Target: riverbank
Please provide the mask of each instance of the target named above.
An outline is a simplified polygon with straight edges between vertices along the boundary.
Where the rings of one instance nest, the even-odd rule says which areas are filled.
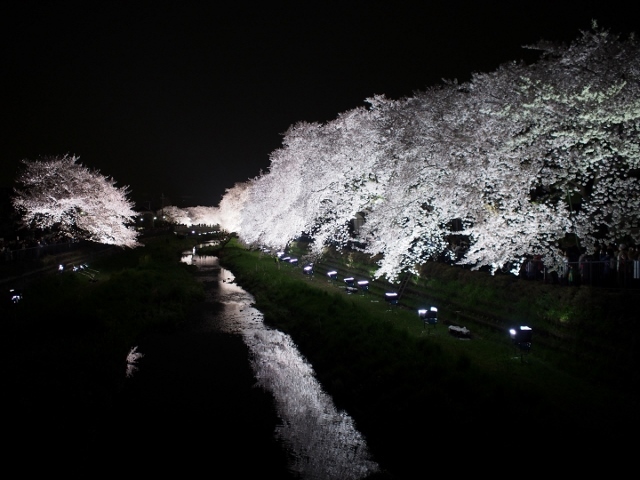
[[[1,425],[10,445],[5,451],[8,461],[23,465],[25,458],[45,458],[68,464],[64,472],[83,466],[70,459],[76,456],[96,459],[97,465],[120,465],[130,448],[139,453],[144,451],[144,445],[136,445],[137,428],[120,423],[115,407],[116,401],[126,382],[127,354],[143,335],[156,331],[179,330],[187,321],[190,312],[203,298],[203,289],[194,276],[192,268],[180,263],[180,252],[193,246],[202,239],[179,239],[169,236],[145,239],[145,246],[96,257],[89,264],[90,270],[67,270],[20,276],[23,298],[16,304],[3,300],[0,310],[2,335],[0,339],[4,416]],[[41,473],[55,471],[54,465],[37,462],[29,467]]]
[[[469,296],[468,308],[481,297],[464,279],[433,275],[424,299],[439,292],[438,302],[457,296],[457,303],[442,303],[440,322],[433,328],[425,328],[412,307],[389,308],[378,295],[382,287],[373,282],[367,294],[350,295],[320,272],[313,276],[302,275],[302,268],[274,262],[274,257],[230,243],[218,254],[241,286],[252,294],[267,323],[290,335],[313,366],[319,381],[338,406],[352,416],[376,460],[384,470],[372,478],[409,479],[430,469],[430,463],[453,468],[458,472],[490,472],[511,466],[525,455],[529,472],[567,470],[578,474],[603,465],[614,475],[634,458],[632,437],[638,426],[638,397],[590,372],[602,369],[579,356],[568,366],[565,355],[537,342],[524,358],[513,347],[504,331],[465,322],[473,336],[463,341],[448,334],[447,323],[456,321],[455,309]],[[2,374],[7,414],[2,427],[12,440],[8,453],[10,460],[53,455],[66,472],[82,469],[69,459],[77,455],[96,460],[94,465],[121,466],[132,456],[136,466],[148,471],[179,463],[188,470],[212,461],[207,448],[183,428],[184,422],[160,410],[145,410],[147,394],[141,391],[129,410],[117,400],[126,382],[126,355],[146,335],[169,333],[179,336],[195,307],[202,304],[203,292],[192,267],[179,261],[180,253],[203,241],[199,239],[166,237],[150,239],[145,247],[98,259],[90,266],[98,272],[95,278],[71,272],[41,276],[25,286],[23,302],[2,306]],[[247,353],[240,345],[212,356],[222,369]],[[532,301],[528,309],[534,321],[540,302]],[[186,364],[203,361],[197,356],[174,359]],[[602,325],[603,339],[615,346],[615,340]],[[172,433],[166,443],[159,439],[166,425]],[[49,464],[32,467],[39,472],[56,470]],[[629,326],[626,342],[630,342],[637,331]],[[240,459],[253,462],[256,456],[248,453]],[[560,306],[547,297],[549,309]],[[608,328],[626,324],[620,318]],[[512,285],[506,294],[516,295],[517,289]],[[212,432],[212,443],[223,431]],[[162,397],[166,392],[156,391],[151,397]]]
[[[591,468],[567,456],[567,447],[588,456],[590,463],[616,468],[627,463],[630,446],[626,440],[638,427],[638,397],[632,392],[598,380],[599,376],[590,374],[592,365],[576,357],[570,365],[564,365],[565,353],[534,345],[530,353],[524,355],[513,346],[506,331],[501,332],[478,323],[469,326],[473,336],[465,341],[448,334],[444,324],[427,330],[413,309],[388,307],[380,296],[349,294],[323,276],[304,276],[300,267],[275,262],[272,256],[231,243],[217,253],[223,265],[233,271],[239,284],[256,297],[256,308],[263,312],[267,323],[289,334],[314,367],[320,381],[339,406],[350,413],[365,436],[374,456],[393,478],[415,478],[416,473],[424,470],[429,459],[453,463],[460,469],[465,458],[515,458],[525,452],[536,459],[534,469],[560,468],[586,472]],[[455,319],[455,313],[443,307],[442,318]],[[459,285],[462,291],[470,285]]]

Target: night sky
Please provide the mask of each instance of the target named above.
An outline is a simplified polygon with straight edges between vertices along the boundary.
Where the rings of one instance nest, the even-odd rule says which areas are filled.
[[[195,2],[179,1],[49,1],[15,0],[4,2],[0,8],[0,187],[13,187],[20,160],[68,153],[78,155],[82,164],[114,178],[119,186],[129,186],[132,199],[140,206],[148,202],[159,208],[161,201],[178,206],[217,205],[225,190],[268,169],[270,153],[280,147],[284,131],[299,121],[324,122],[335,118],[338,114],[366,104],[365,99],[379,93],[391,98],[402,98],[448,79],[469,80],[472,72],[491,71],[506,61],[536,59],[535,53],[520,47],[543,39],[569,43],[591,27],[591,21],[625,37],[636,29],[639,17],[619,2],[566,2],[512,2],[508,7],[471,2],[278,1]]]

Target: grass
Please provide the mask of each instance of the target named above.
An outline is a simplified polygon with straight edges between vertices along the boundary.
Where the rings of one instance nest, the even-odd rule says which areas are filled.
[[[638,427],[637,364],[634,292],[551,288],[506,277],[493,277],[435,264],[422,277],[413,279],[400,306],[390,308],[381,297],[388,285],[375,281],[366,294],[349,295],[319,272],[337,259],[327,258],[317,264],[317,275],[303,276],[301,268],[275,262],[272,256],[245,249],[233,240],[217,250],[211,250],[253,296],[267,323],[289,334],[339,408],[351,414],[383,469],[378,478],[412,478],[430,462],[462,468],[459,458],[473,458],[475,468],[527,450],[539,466],[579,470],[574,458],[565,454],[578,448],[591,462],[607,463],[611,469],[625,464],[626,436],[634,434]],[[140,336],[154,329],[177,329],[189,318],[190,308],[203,297],[202,285],[193,278],[193,267],[179,262],[180,253],[203,239],[165,236],[146,240],[143,248],[123,251],[97,259],[90,266],[99,272],[95,280],[70,272],[39,277],[28,284],[19,305],[2,305],[2,371],[7,410],[15,418],[29,419],[40,433],[44,424],[54,431],[70,431],[69,417],[84,419],[75,432],[81,442],[101,433],[100,425],[90,426],[111,408],[125,378],[126,354]],[[533,352],[524,356],[514,349],[505,330],[511,318],[533,325],[535,334]],[[439,305],[439,325],[426,328],[416,314],[416,307],[426,302]],[[471,340],[461,340],[448,334],[446,325],[462,323],[473,331]],[[354,255],[347,265],[355,271],[370,271],[371,267]]]
[[[190,307],[203,298],[203,289],[191,273],[192,267],[179,262],[181,249],[189,249],[195,241],[167,236],[145,240],[145,246],[134,250],[124,250],[95,260],[89,267],[98,271],[94,279],[72,271],[39,276],[28,281],[23,292],[23,300],[16,305],[2,304],[1,310],[3,335],[1,340],[3,388],[7,411],[15,418],[25,417],[41,435],[46,424],[50,429],[63,428],[72,438],[76,427],[78,436],[98,435],[99,428],[87,433],[87,426],[104,418],[125,382],[126,356],[141,335],[152,330],[177,328],[187,320]],[[29,435],[28,427],[19,433]],[[83,418],[81,426],[73,422]]]
[[[608,362],[594,355],[586,362],[553,347],[553,343],[534,347],[531,353],[525,355],[515,350],[505,330],[481,322],[470,324],[474,338],[465,341],[448,334],[446,325],[440,324],[431,330],[425,329],[414,308],[388,307],[379,293],[347,295],[342,288],[320,275],[312,277],[303,275],[300,267],[276,264],[272,257],[231,242],[216,253],[224,266],[234,273],[237,282],[252,294],[267,323],[290,334],[302,353],[310,360],[320,381],[339,406],[352,415],[386,470],[401,478],[407,478],[420,467],[424,453],[426,433],[438,439],[429,446],[435,454],[449,459],[455,448],[468,449],[483,455],[516,452],[519,447],[542,449],[571,447],[590,449],[603,443],[622,448],[621,438],[638,427],[638,399],[631,389],[619,388],[616,382],[604,382],[600,372]],[[489,277],[483,276],[481,280],[491,290],[484,293],[482,285],[462,282],[450,294],[449,304],[466,312],[495,306],[497,312],[506,296],[511,300],[504,313],[536,322],[536,327],[562,327],[549,313],[566,308],[571,302],[553,301],[550,292],[541,292],[537,301],[525,292],[526,298],[518,298],[518,279],[498,279],[493,287]],[[425,294],[445,297],[453,281],[433,276],[427,283]],[[443,308],[443,317],[455,324],[454,309]],[[599,323],[581,317],[582,325],[591,329]],[[563,329],[575,338],[579,323]],[[572,315],[585,315],[578,308]],[[590,301],[585,308],[594,308]]]

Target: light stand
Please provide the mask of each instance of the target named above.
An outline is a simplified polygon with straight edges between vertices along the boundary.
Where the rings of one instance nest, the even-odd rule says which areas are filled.
[[[437,316],[438,308],[432,306],[427,309],[419,309],[418,312],[419,317],[423,320],[423,330],[428,325],[430,326],[430,330],[434,328],[437,323]]]
[[[509,331],[512,341],[516,348],[520,350],[520,358],[521,362],[524,362],[524,354],[530,353],[532,342],[532,329],[527,326],[520,326],[515,328],[511,328]]]

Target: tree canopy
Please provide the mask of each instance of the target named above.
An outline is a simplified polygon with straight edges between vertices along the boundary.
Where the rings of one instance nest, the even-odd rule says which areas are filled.
[[[529,65],[517,62],[506,63],[491,73],[475,73],[467,84],[450,81],[396,101],[380,95],[367,99],[368,106],[339,114],[336,119],[323,124],[300,122],[285,132],[282,147],[271,154],[269,171],[227,191],[218,214],[232,221],[234,230],[244,242],[280,248],[303,233],[313,236],[316,255],[327,245],[354,246],[373,256],[382,254],[376,275],[395,280],[402,271],[416,271],[422,263],[445,256],[476,269],[487,266],[492,272],[509,265],[515,272],[528,255],[540,255],[547,266],[555,269],[561,262],[563,244],[569,238],[592,254],[600,245],[640,241],[640,140],[640,51],[633,35],[626,40],[594,25],[568,46],[544,42],[528,47],[540,51],[539,60]],[[357,213],[366,219],[356,233],[348,226]],[[464,255],[453,257],[454,242],[465,243]]]
[[[114,180],[82,165],[76,156],[65,155],[44,158],[37,160],[23,160],[24,167],[17,180],[18,186],[12,199],[13,206],[20,215],[24,226],[52,232],[61,236],[126,247],[138,246],[137,233],[131,224],[135,215],[131,202],[127,197],[128,191],[127,187],[116,187]]]

